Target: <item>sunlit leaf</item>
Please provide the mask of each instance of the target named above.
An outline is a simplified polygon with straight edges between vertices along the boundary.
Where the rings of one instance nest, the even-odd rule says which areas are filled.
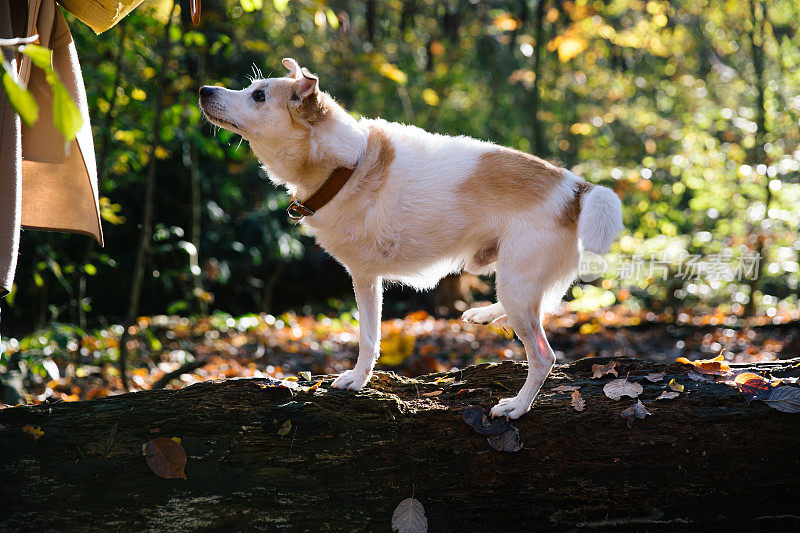
[[[75,138],[83,123],[83,119],[79,110],[66,88],[60,81],[56,80],[53,84],[53,116],[54,124],[61,133],[66,141],[71,141]]]
[[[36,101],[30,92],[20,86],[7,72],[3,72],[2,77],[2,85],[9,102],[13,110],[19,115],[22,122],[27,126],[31,126],[38,120],[39,108]]]

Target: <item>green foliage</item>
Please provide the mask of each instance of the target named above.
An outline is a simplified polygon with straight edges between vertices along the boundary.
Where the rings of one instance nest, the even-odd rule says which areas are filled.
[[[28,126],[33,125],[38,119],[39,109],[37,103],[30,92],[20,86],[7,71],[2,73],[2,84],[7,97],[14,111],[18,113],[23,123]]]

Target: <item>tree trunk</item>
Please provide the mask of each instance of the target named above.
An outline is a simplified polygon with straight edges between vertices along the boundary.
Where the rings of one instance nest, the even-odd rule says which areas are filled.
[[[0,530],[201,530],[388,531],[394,507],[412,494],[423,503],[431,531],[565,531],[579,526],[613,530],[692,531],[730,525],[770,531],[800,526],[796,503],[800,492],[799,415],[780,412],[757,400],[748,405],[732,386],[689,380],[685,367],[618,357],[620,374],[643,385],[642,401],[651,414],[628,428],[620,412],[634,403],[628,398],[612,402],[601,390],[610,378],[590,379],[592,365],[609,361],[597,357],[557,366],[530,413],[515,422],[525,447],[515,453],[496,451],[463,421],[461,411],[469,405],[489,406],[516,391],[525,379],[525,365],[520,363],[482,364],[464,370],[412,379],[378,371],[364,392],[330,390],[330,377],[314,392],[267,386],[265,379],[236,379],[196,384],[180,390],[146,391],[91,401],[0,409],[0,493],[6,509],[0,516]],[[148,467],[141,446],[156,437],[179,437],[188,457],[185,479],[160,479]],[[550,390],[559,384],[579,385],[587,407],[580,413],[570,408],[570,393]],[[795,371],[796,360],[758,364],[753,370],[778,376]],[[676,400],[654,401],[672,377],[687,388]],[[642,377],[654,371],[667,371],[663,381],[653,384]],[[21,428],[29,424],[44,433],[36,440]],[[436,377],[451,377],[453,381],[435,383]],[[422,396],[441,389],[441,396]]]

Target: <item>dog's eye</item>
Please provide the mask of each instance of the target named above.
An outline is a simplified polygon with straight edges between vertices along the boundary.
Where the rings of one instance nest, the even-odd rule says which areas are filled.
[[[264,102],[265,100],[265,94],[263,90],[260,89],[253,92],[252,95],[253,100],[257,102]]]

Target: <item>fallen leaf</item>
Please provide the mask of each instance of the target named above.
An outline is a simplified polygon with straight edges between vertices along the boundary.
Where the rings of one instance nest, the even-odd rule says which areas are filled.
[[[596,379],[601,377],[606,374],[613,374],[614,376],[618,376],[618,373],[616,369],[618,365],[618,361],[612,361],[605,365],[600,364],[596,364],[592,365],[592,371],[593,375],[591,377],[592,379]]]
[[[580,389],[580,386],[568,385],[561,385],[551,389],[552,391],[559,392],[569,392],[576,391]]]
[[[753,373],[745,372],[735,377],[734,383],[738,390],[745,398],[748,403],[755,399],[765,400],[771,397],[773,389],[769,382],[762,377]]]
[[[788,386],[780,386],[773,389],[770,395],[767,399],[763,399],[769,406],[780,411],[790,413],[796,413],[800,412],[800,388]]]
[[[292,425],[291,420],[287,419],[281,426],[277,432],[279,436],[285,436],[291,431],[292,427]]]
[[[300,378],[301,377],[306,381],[311,381],[312,376],[310,371],[302,371],[300,373],[299,371]]]
[[[708,377],[698,373],[693,370],[688,372],[688,377],[692,380],[701,382],[712,381],[712,379]]]
[[[631,428],[635,419],[637,418],[644,419],[645,416],[652,415],[646,409],[639,399],[635,404],[621,412],[621,416],[627,420],[627,426]]]
[[[22,431],[32,437],[34,441],[38,440],[40,437],[44,435],[44,433],[39,426],[26,425],[22,427]]]
[[[651,382],[656,382],[660,381],[665,377],[666,373],[667,372],[661,372],[657,373],[650,373],[645,376],[646,379]]]
[[[462,411],[462,417],[465,422],[472,427],[474,431],[482,435],[489,436],[495,436],[503,434],[512,427],[506,418],[489,419],[486,412],[482,407],[470,406]]]
[[[723,356],[719,355],[718,357],[711,359],[707,359],[691,361],[684,357],[680,357],[676,359],[676,362],[693,366],[699,373],[706,374],[721,375],[731,370],[729,366],[724,360]]]
[[[572,392],[570,405],[577,411],[580,412],[584,410],[585,406],[585,402],[582,397],[579,391],[575,390],[577,391]]]
[[[441,378],[437,378],[434,382],[437,383],[449,383],[454,381],[456,379],[453,377],[439,377]]]
[[[312,392],[318,389],[323,382],[323,380],[320,380],[308,388],[308,392]]]
[[[512,426],[505,432],[499,435],[488,437],[487,440],[492,448],[498,451],[513,452],[519,451],[522,447],[519,430],[518,428]]]
[[[669,383],[668,385],[670,389],[679,393],[684,391],[685,388],[684,385],[677,383],[675,379],[672,379]]]
[[[663,391],[660,396],[657,397],[656,400],[664,400],[677,398],[680,395],[679,392],[667,391]]]
[[[606,396],[614,400],[618,400],[623,396],[628,396],[632,398],[636,398],[643,392],[643,388],[640,384],[628,381],[627,378],[612,380],[603,387],[603,391]]]
[[[401,501],[396,508],[392,517],[392,530],[401,533],[426,533],[428,530],[427,520],[425,515],[424,508],[420,502],[412,497]]]
[[[427,397],[432,397],[437,396],[443,393],[443,391],[441,390],[437,390],[431,392],[423,393],[422,396]]]
[[[174,478],[187,479],[184,471],[187,460],[185,451],[181,444],[175,440],[164,437],[158,437],[151,440],[143,446],[143,451],[148,465],[153,472],[160,477],[165,478]]]

